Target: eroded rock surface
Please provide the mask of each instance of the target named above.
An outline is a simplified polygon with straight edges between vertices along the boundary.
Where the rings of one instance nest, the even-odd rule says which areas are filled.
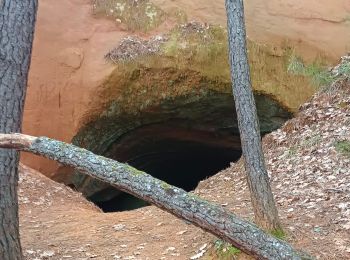
[[[126,162],[137,168],[165,181],[188,190],[194,189],[199,181],[215,173],[224,168],[228,167],[229,163],[240,158],[241,151],[238,126],[232,96],[228,94],[202,89],[202,93],[179,97],[172,100],[167,100],[156,106],[148,108],[137,114],[120,114],[116,111],[87,124],[77,135],[72,142],[94,152],[122,162]],[[255,96],[262,134],[268,133],[276,129],[293,115],[282,107],[277,102],[265,95],[257,94]],[[75,177],[69,176],[63,181],[73,185],[86,196],[91,198],[95,201],[109,200],[113,197],[118,195],[117,191],[105,184],[88,176],[76,173]],[[229,91],[231,86],[227,85]]]
[[[24,119],[24,132],[33,135],[43,135],[70,142],[77,133],[81,127],[81,120],[85,117],[96,98],[96,90],[114,70],[114,65],[106,63],[103,56],[122,39],[130,34],[119,22],[92,16],[91,2],[86,0],[68,1],[41,0],[39,9],[38,18]],[[314,56],[315,52],[325,52],[332,57],[336,57],[346,51],[350,32],[348,15],[350,7],[348,0],[326,1],[267,1],[255,0],[246,2],[246,11],[248,35],[253,41],[272,44],[271,54],[280,56],[280,43],[286,40],[292,42],[305,57]],[[154,4],[160,7],[166,12],[172,13],[176,10],[184,10],[189,20],[199,20],[204,22],[225,25],[224,1],[196,0],[192,1],[178,0],[174,1],[154,0]],[[44,159],[24,154],[21,160],[49,175],[57,170],[57,165]],[[172,21],[164,21],[155,32],[149,32],[140,36],[151,36],[168,30],[173,26]]]

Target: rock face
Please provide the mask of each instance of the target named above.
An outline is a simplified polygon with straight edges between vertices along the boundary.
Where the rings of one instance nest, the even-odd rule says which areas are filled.
[[[107,54],[107,58],[115,63],[116,68],[100,87],[85,119],[83,126],[73,139],[73,143],[97,153],[129,164],[171,184],[189,190],[194,189],[199,181],[218,172],[240,157],[241,153],[237,122],[235,115],[227,62],[228,51],[227,42],[227,33],[221,26],[209,26],[194,21],[176,27],[165,35],[145,40],[134,37],[129,37]],[[291,92],[301,92],[299,86],[282,81],[301,82],[304,94],[308,93],[308,83],[299,76],[291,76],[286,73],[284,58],[285,50],[280,56],[270,57],[265,48],[250,42],[249,49],[252,66],[252,76],[262,133],[268,133],[277,128],[290,117],[293,106],[303,101],[304,95],[300,97]],[[125,204],[133,207],[140,204],[129,201],[114,203],[114,199],[120,198],[119,192],[94,179],[76,173],[74,179],[69,176],[63,178],[66,183],[73,185],[80,191],[107,210],[118,209],[110,206]],[[270,79],[265,76],[272,72],[276,79]],[[56,176],[62,180],[63,175],[60,170]],[[277,90],[273,86],[280,86]]]
[[[208,90],[204,90],[201,94],[192,94],[169,100],[164,101],[156,107],[150,107],[137,114],[123,114],[113,113],[101,117],[89,123],[76,135],[73,142],[94,152],[122,162],[126,162],[131,165],[171,184],[185,189],[189,191],[194,189],[199,181],[229,166],[231,162],[239,159],[241,152],[239,134],[232,95]],[[292,114],[280,107],[278,103],[264,94],[255,95],[262,134],[268,133],[280,127],[282,123],[291,118]],[[105,184],[85,175],[76,173],[73,179],[68,177],[64,181],[73,185],[86,196],[97,202],[109,201],[120,193]]]
[[[49,0],[41,0],[39,10],[25,111],[23,132],[33,135],[43,135],[70,142],[75,135],[81,130],[82,122],[88,117],[95,100],[99,98],[95,92],[115,69],[114,65],[108,64],[102,57],[123,38],[131,33],[113,21],[102,18],[93,18],[90,1],[86,0],[63,0],[59,1]],[[269,43],[273,46],[270,53],[273,57],[280,55],[281,42],[288,41],[295,45],[304,57],[311,57],[320,52],[325,52],[331,59],[341,55],[346,51],[350,37],[350,24],[349,20],[350,2],[346,0],[338,0],[330,2],[325,0],[312,1],[280,0],[265,1],[259,0],[246,2],[246,11],[248,32],[249,38],[257,42]],[[189,1],[181,0],[172,1],[164,0],[152,1],[166,12],[171,12],[175,9],[185,10],[189,20],[195,19],[205,22],[225,25],[224,1],[198,0]],[[22,161],[50,176],[57,170],[57,165],[44,159],[23,154]],[[168,30],[171,25],[171,21],[166,21],[157,29],[157,33]],[[146,36],[154,34],[150,32]]]
[[[347,0],[336,0],[332,1],[324,0],[271,0],[267,1],[261,0],[249,0],[245,1],[246,24],[248,32],[248,37],[255,41],[278,45],[285,40],[290,41],[297,47],[304,57],[312,57],[318,52],[325,52],[332,57],[336,59],[345,54],[349,49],[348,43],[350,38],[350,2]],[[186,11],[190,19],[195,18],[210,23],[226,25],[226,16],[224,8],[224,0],[213,1],[201,0],[195,0],[191,1],[181,0],[170,1],[166,0],[154,0],[154,2],[165,9],[180,8]]]
[[[68,0],[58,1],[40,1],[30,75],[24,117],[23,131],[30,134],[50,136],[69,142],[78,129],[79,121],[93,98],[90,94],[99,86],[103,80],[112,70],[111,66],[107,65],[103,58],[104,54],[120,39],[127,34],[119,30],[114,23],[107,20],[100,20],[92,18],[90,1],[80,0],[72,1]],[[22,161],[47,174],[53,173],[58,166],[54,163],[42,158],[38,158],[23,154]]]

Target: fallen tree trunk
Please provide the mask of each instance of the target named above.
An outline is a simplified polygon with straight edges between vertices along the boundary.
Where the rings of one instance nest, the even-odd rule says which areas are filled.
[[[89,151],[66,143],[44,137],[36,137],[20,134],[0,134],[0,148],[12,148],[33,153],[59,162],[65,165],[69,165],[77,170],[107,183],[121,190],[131,194],[152,204],[180,218],[188,221],[208,232],[230,243],[245,252],[260,259],[307,259],[302,255],[285,242],[275,238],[269,234],[263,231],[253,224],[238,217],[220,206],[211,203],[181,189],[170,185],[130,166],[101,156],[96,155]]]

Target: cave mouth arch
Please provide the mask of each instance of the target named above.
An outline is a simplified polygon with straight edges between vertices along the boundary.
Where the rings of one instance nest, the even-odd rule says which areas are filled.
[[[183,96],[167,100],[156,106],[148,108],[137,114],[123,114],[103,116],[85,126],[73,140],[75,144],[107,157],[126,163],[157,178],[188,191],[195,189],[199,182],[215,174],[240,158],[241,150],[237,119],[235,112],[232,95],[215,91],[208,91],[201,96],[196,94]],[[135,209],[147,205],[146,203],[97,180],[79,173],[75,173],[72,182],[77,189],[82,192],[84,196],[97,205],[105,212],[111,212]],[[261,133],[263,134],[273,131],[290,118],[291,114],[287,111],[268,95],[260,94],[255,94]]]
[[[168,122],[144,126],[128,134],[112,146],[105,155],[113,159],[127,163],[132,166],[170,184],[188,191],[194,190],[197,186],[199,182],[207,178],[228,167],[230,163],[239,159],[241,155],[239,136],[227,133],[219,135],[206,129],[193,129],[184,127],[182,120],[169,120]],[[128,194],[117,191],[110,187],[108,187],[89,198],[105,212],[110,212],[137,209],[148,204]]]

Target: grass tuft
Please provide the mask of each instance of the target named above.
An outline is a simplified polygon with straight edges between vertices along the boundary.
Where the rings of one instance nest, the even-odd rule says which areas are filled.
[[[285,232],[282,228],[278,228],[274,230],[273,230],[270,232],[272,236],[273,236],[281,240],[285,240],[287,238],[287,234]]]
[[[311,78],[313,84],[317,87],[321,87],[330,85],[335,79],[335,78],[331,71],[330,71],[322,60],[323,59],[316,59],[315,61],[308,65],[306,65],[302,59],[293,53],[291,53],[288,66],[288,72],[289,72],[296,75],[302,75]]]
[[[338,141],[334,144],[334,148],[335,146],[336,151],[346,156],[350,157],[350,141],[346,140],[341,140],[343,141]]]
[[[227,243],[222,240],[216,240],[214,244],[215,246],[215,253],[219,259],[223,260],[236,259],[237,257],[241,252],[242,251],[228,243]]]
[[[295,55],[295,53],[291,53],[288,66],[288,72],[297,75],[302,75],[311,78],[313,84],[317,87],[328,87],[334,82],[340,79],[350,78],[350,60],[349,56],[342,57],[341,63],[332,69],[329,69],[324,59],[321,57],[317,59],[312,63],[307,65],[299,56]]]

